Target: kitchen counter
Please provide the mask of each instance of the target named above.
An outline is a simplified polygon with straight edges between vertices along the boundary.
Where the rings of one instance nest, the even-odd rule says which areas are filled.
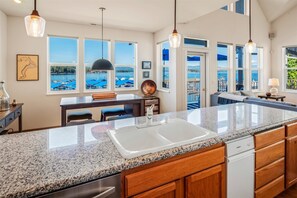
[[[96,179],[149,163],[203,148],[225,141],[232,140],[250,134],[252,134],[276,127],[288,122],[297,120],[297,112],[270,108],[261,106],[240,103],[240,104],[227,105],[200,109],[189,111],[169,113],[154,116],[154,121],[161,121],[165,119],[176,118],[180,118],[186,120],[191,123],[218,133],[218,137],[204,141],[182,146],[151,154],[146,155],[131,159],[123,159],[105,132],[109,129],[116,129],[127,126],[142,124],[146,121],[144,117],[83,125],[16,134],[0,136],[0,197],[23,197],[34,196],[57,190]]]

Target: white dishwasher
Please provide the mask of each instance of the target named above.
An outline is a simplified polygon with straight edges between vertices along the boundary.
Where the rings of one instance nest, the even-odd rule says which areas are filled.
[[[227,198],[254,198],[254,172],[255,160],[254,141],[253,136],[245,136],[247,137],[240,138],[232,141],[226,142],[227,154]]]

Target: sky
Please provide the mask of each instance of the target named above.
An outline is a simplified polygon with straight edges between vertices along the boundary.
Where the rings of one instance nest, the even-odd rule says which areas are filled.
[[[71,63],[76,64],[78,55],[78,39],[73,38],[49,37],[49,45],[50,63]],[[135,64],[135,44],[126,42],[115,42],[115,64],[119,64],[123,65],[127,64],[131,65]],[[102,57],[102,49],[100,40],[89,40],[85,39],[84,42],[84,63],[91,65],[94,61]],[[108,42],[104,40],[103,45],[104,49],[103,57],[108,60]]]

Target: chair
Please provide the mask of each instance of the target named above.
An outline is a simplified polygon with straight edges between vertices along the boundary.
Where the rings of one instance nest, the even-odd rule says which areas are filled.
[[[92,123],[96,121],[92,120],[92,113],[88,110],[83,110],[85,111],[73,112],[68,113],[67,118],[67,122],[66,126],[80,125],[83,124]]]
[[[101,121],[106,121],[108,117],[115,116],[122,116],[126,114],[127,114],[124,108],[105,108],[101,110]]]

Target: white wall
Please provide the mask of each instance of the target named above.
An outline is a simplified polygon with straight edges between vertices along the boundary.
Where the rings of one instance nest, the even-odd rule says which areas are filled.
[[[177,28],[179,33],[185,36],[197,38],[208,39],[210,44],[209,49],[205,51],[209,56],[209,66],[207,74],[206,97],[207,95],[206,101],[209,105],[210,94],[216,92],[217,78],[217,62],[216,58],[217,50],[217,43],[221,42],[233,44],[239,44],[244,45],[248,40],[248,16],[246,16],[222,10],[218,10],[216,11],[185,24],[178,24]],[[271,74],[270,59],[270,41],[268,37],[268,34],[270,30],[270,24],[266,19],[257,1],[253,5],[253,19],[252,23],[253,29],[253,39],[259,47],[264,47],[264,72],[263,70],[264,78],[263,80],[264,84],[264,92],[267,88],[266,83]],[[176,92],[171,93],[158,93],[161,99],[162,109],[161,107],[162,112],[181,110],[185,108],[183,104],[185,99],[182,99],[185,92],[184,79],[181,78],[185,71],[184,59],[183,55],[185,49],[178,48],[177,63],[176,73],[169,75],[175,75],[175,79],[170,80],[170,84]],[[160,31],[155,34],[155,44],[168,39],[168,35],[173,31],[171,26]],[[169,105],[166,101],[170,101]]]
[[[0,10],[0,46],[0,81],[2,80],[6,80],[6,66],[7,60],[6,62],[7,52],[7,16]]]
[[[297,11],[297,7],[295,7],[276,20],[272,23],[271,32],[275,33],[275,37],[272,41],[272,52],[271,56],[272,66],[272,77],[274,77],[279,78],[281,85],[279,90],[281,94],[286,95],[287,98],[284,100],[290,102],[297,103],[297,93],[282,92],[285,90],[280,90],[283,88],[284,84],[284,76],[282,68],[283,68],[283,64],[284,58],[282,54],[282,47],[289,46],[297,46],[297,29],[296,25]]]
[[[17,17],[8,17],[8,60],[7,69],[8,91],[11,96],[11,98],[24,103],[24,114],[23,112],[24,129],[40,128],[60,125],[60,98],[65,97],[82,95],[84,94],[66,95],[46,95],[47,89],[47,37],[39,38],[31,38],[26,35],[23,18]],[[153,62],[153,34],[149,33],[107,28],[105,30],[105,39],[125,41],[134,41],[138,43],[138,53],[139,85],[141,84],[142,78],[141,61],[148,60]],[[92,26],[47,21],[46,30],[45,35],[53,35],[78,37],[80,38],[79,51],[83,52],[83,38],[100,38],[100,32],[101,28]],[[16,81],[16,54],[39,54],[39,66],[40,72],[39,77],[39,81],[24,82]],[[99,118],[99,108],[94,111],[94,118],[98,120]],[[80,66],[83,66],[83,56],[80,52],[80,61],[79,59]],[[83,74],[83,67],[80,67],[79,73]],[[81,83],[84,77],[80,74],[80,81]]]

